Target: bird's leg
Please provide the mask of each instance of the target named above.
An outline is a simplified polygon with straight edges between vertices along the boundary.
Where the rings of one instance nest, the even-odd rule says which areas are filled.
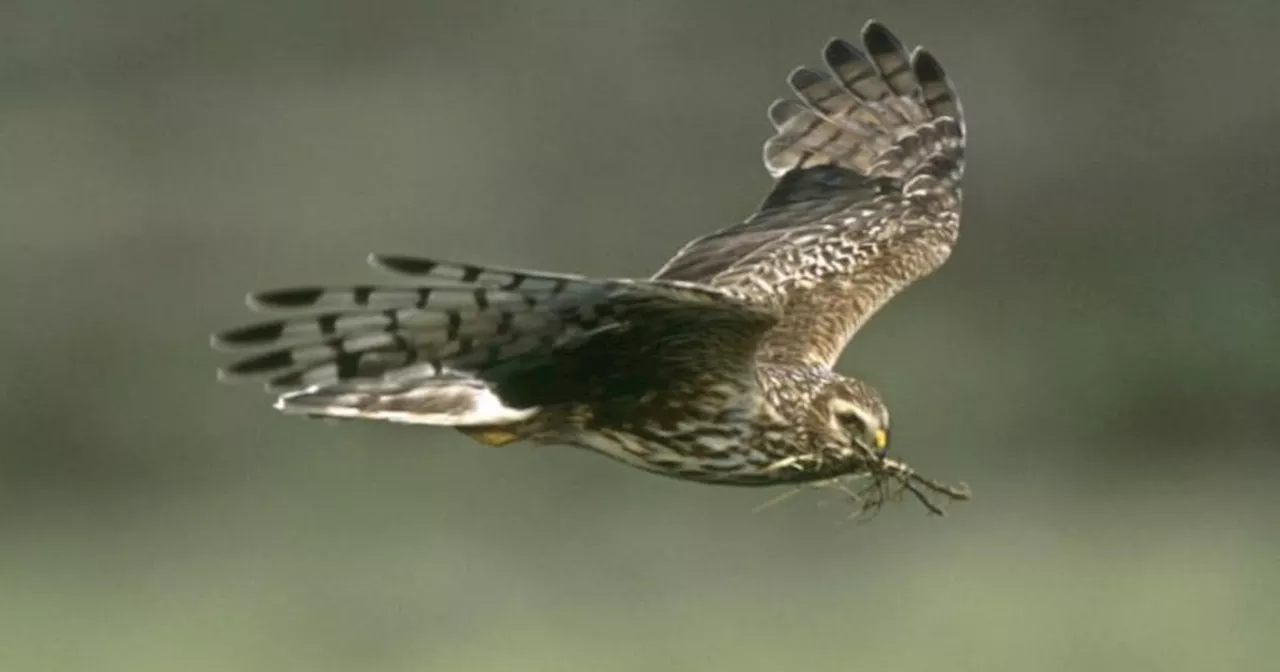
[[[478,427],[458,427],[459,431],[473,440],[488,446],[498,447],[506,445],[522,438],[520,434],[505,426],[482,426]]]

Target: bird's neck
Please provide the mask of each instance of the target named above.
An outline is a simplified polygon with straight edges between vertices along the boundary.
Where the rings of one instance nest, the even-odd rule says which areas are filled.
[[[778,414],[780,420],[794,424],[802,424],[812,414],[812,405],[822,389],[835,375],[828,369],[806,365],[760,363],[756,370],[758,387],[762,404],[762,412]]]

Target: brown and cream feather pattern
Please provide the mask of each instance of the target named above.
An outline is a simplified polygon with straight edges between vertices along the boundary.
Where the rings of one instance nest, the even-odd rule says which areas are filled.
[[[370,261],[402,282],[350,287],[305,286],[252,294],[249,305],[270,319],[215,335],[215,345],[241,354],[220,371],[225,378],[262,377],[279,396],[276,407],[290,413],[454,426],[482,442],[499,445],[516,440],[577,445],[650,471],[695,481],[755,485],[823,480],[846,474],[895,474],[907,487],[915,472],[886,456],[889,417],[878,393],[866,384],[830,370],[853,333],[895,294],[941,265],[949,256],[959,229],[964,142],[964,119],[953,87],[935,58],[921,48],[909,53],[885,27],[873,20],[863,29],[864,50],[837,38],[822,51],[826,71],[798,67],[788,78],[795,97],[768,108],[775,131],[764,145],[764,164],[776,182],[755,213],[744,221],[691,241],[649,279],[601,278],[453,263],[401,255],[374,255]]]
[[[654,277],[695,281],[748,293],[761,303],[780,303],[784,316],[763,340],[762,359],[831,365],[855,331],[895,294],[944,263],[958,235],[961,199],[959,183],[963,172],[964,128],[960,103],[947,76],[931,53],[918,48],[910,55],[888,30],[873,21],[864,30],[865,53],[842,39],[832,40],[822,52],[829,72],[800,67],[788,79],[798,100],[779,100],[770,107],[769,116],[778,132],[765,143],[765,165],[778,181],[755,215],[745,221],[689,243]]]

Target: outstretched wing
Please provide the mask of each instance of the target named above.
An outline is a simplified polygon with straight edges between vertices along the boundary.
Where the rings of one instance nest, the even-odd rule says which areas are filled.
[[[782,306],[783,317],[761,342],[762,360],[804,362],[830,367],[855,331],[896,293],[944,263],[958,235],[961,199],[959,184],[963,169],[964,127],[960,104],[952,85],[933,56],[919,47],[910,55],[886,27],[872,20],[862,29],[865,52],[843,40],[832,40],[823,51],[829,74],[802,67],[792,72],[788,81],[799,99],[774,102],[768,113],[777,131],[764,145],[764,163],[777,182],[754,216],[742,223],[690,242],[653,277],[700,282],[749,295],[759,302]]]
[[[726,290],[672,281],[617,280],[461,265],[408,257],[373,256],[373,264],[416,280],[412,286],[302,287],[251,294],[250,305],[262,311],[295,313],[216,334],[213,344],[245,354],[219,371],[224,378],[259,377],[282,396],[276,407],[289,412],[347,417],[368,417],[423,424],[483,424],[527,417],[523,409],[573,402],[588,403],[616,396],[636,395],[668,385],[705,384],[707,370],[723,376],[747,375],[760,338],[777,318],[769,309],[740,301]]]

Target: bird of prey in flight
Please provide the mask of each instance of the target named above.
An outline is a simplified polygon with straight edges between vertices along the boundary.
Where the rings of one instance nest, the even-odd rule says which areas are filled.
[[[956,91],[933,54],[919,47],[910,53],[886,27],[872,20],[862,30],[862,47],[834,38],[822,50],[826,71],[800,67],[788,76],[794,98],[776,101],[767,111],[776,132],[764,143],[764,164],[776,183],[751,217],[691,241],[649,279],[586,277],[390,254],[371,255],[370,263],[401,278],[400,283],[339,287],[316,285],[256,292],[249,296],[250,307],[276,318],[215,334],[215,346],[243,353],[219,371],[224,378],[261,377],[278,396],[275,407],[288,414],[455,427],[474,440],[494,447],[518,441],[579,446],[651,472],[702,483],[759,486],[870,480],[861,493],[867,509],[905,490],[938,513],[933,496],[967,499],[967,489],[940,484],[888,455],[891,416],[879,393],[868,383],[833,372],[832,366],[853,334],[895,294],[945,263],[958,237],[966,128]]]

